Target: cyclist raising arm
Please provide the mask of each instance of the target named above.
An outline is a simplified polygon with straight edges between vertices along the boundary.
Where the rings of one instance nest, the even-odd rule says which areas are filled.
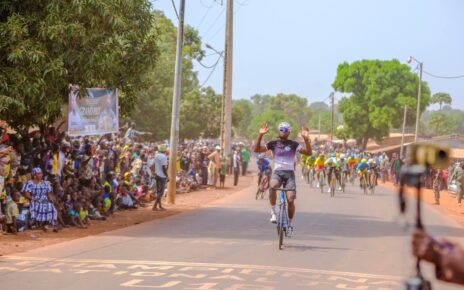
[[[305,143],[304,149],[298,142],[288,139],[291,129],[290,123],[283,122],[278,125],[278,133],[279,139],[269,142],[264,146],[261,145],[262,138],[269,130],[268,124],[263,124],[259,130],[259,133],[254,150],[257,153],[265,152],[271,150],[274,157],[274,168],[271,179],[269,200],[271,205],[271,222],[276,224],[276,211],[275,207],[276,203],[276,188],[279,188],[284,182],[286,188],[296,189],[295,174],[295,156],[297,152],[306,155],[312,155],[311,142],[309,136],[309,129],[302,127],[300,133]],[[296,198],[296,191],[287,191],[286,193],[288,205],[289,227],[289,233],[292,234],[293,230],[292,220],[294,219],[295,209],[294,201]]]

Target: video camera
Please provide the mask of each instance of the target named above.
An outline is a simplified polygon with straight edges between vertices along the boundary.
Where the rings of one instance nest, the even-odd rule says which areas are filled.
[[[407,157],[407,167],[401,171],[401,180],[399,194],[400,209],[403,214],[406,209],[406,200],[404,196],[404,186],[407,185],[416,188],[417,192],[417,199],[416,228],[421,229],[423,228],[421,216],[421,190],[422,178],[427,172],[429,168],[444,169],[448,167],[450,163],[450,156],[449,148],[429,143],[416,143],[408,146]],[[425,280],[421,272],[420,261],[419,259],[416,264],[416,276],[405,281],[406,290],[431,290],[432,288],[430,281]]]
[[[446,169],[450,164],[450,155],[449,148],[428,143],[420,143],[416,144],[413,144],[408,147],[407,156],[408,164],[417,165],[439,169]]]

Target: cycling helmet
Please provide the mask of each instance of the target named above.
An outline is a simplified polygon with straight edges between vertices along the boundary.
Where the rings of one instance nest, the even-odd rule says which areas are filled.
[[[292,130],[291,125],[287,122],[281,122],[278,126],[279,131],[288,132],[290,132]]]
[[[351,158],[355,159],[354,158],[356,157],[355,154],[351,154]]]
[[[259,160],[261,160],[265,158],[265,155],[263,154],[259,154],[258,157]]]
[[[332,164],[333,162],[333,158],[329,158],[327,161],[327,163]]]
[[[373,160],[372,158],[368,160],[368,162],[369,164],[374,163],[374,158]]]
[[[345,154],[341,154],[340,157],[340,159],[345,159]]]
[[[365,164],[367,161],[364,157],[361,161],[361,163]]]

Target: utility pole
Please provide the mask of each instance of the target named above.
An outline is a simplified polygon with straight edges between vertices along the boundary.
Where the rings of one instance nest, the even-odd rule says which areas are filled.
[[[334,100],[335,98],[334,93],[333,91],[330,95],[331,101],[331,133],[330,140],[331,144],[333,142],[334,128]]]
[[[318,133],[319,131],[318,136],[318,141],[320,141],[321,129],[321,114],[319,111],[318,118]]]
[[[415,137],[414,141],[416,142],[418,138],[418,134],[420,121],[420,111],[421,93],[422,76],[423,70],[423,64],[421,61],[419,64],[420,71],[419,78],[418,94],[417,107],[416,120]]]
[[[172,107],[172,113],[170,137],[170,153],[168,171],[169,180],[168,187],[167,198],[169,203],[173,204],[175,203],[176,187],[176,176],[177,150],[179,134],[179,106],[181,94],[182,66],[182,52],[183,48],[184,24],[185,0],[180,0],[179,19],[176,56],[175,68],[174,87]]]
[[[232,81],[233,47],[233,0],[228,0],[227,3],[226,29],[225,46],[224,69],[224,81],[223,108],[222,112],[223,116],[223,130],[222,130],[224,137],[223,136],[224,141],[223,148],[227,157],[231,151],[232,115]]]
[[[405,105],[404,108],[404,114],[403,123],[402,134],[401,141],[400,154],[400,158],[404,157],[403,156],[404,148],[404,140],[405,130],[407,114],[407,105]]]

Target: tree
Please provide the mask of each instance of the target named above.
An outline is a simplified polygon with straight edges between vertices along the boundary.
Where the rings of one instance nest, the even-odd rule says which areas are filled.
[[[335,90],[351,94],[351,97],[343,97],[339,103],[338,111],[343,114],[344,125],[349,132],[350,137],[355,139],[364,149],[367,144],[369,138],[380,140],[388,135],[391,127],[400,127],[403,119],[404,104],[415,105],[419,80],[417,76],[411,72],[409,67],[396,60],[387,61],[373,60],[363,60],[352,63],[343,63],[338,66],[336,78],[332,85]],[[427,84],[422,82],[421,111],[425,110],[430,101],[430,91]],[[413,110],[409,110],[408,123],[415,121]]]
[[[252,137],[247,135],[247,129],[253,117],[253,105],[251,101],[246,99],[242,99],[233,101],[232,116],[232,123],[234,130],[239,136],[244,137]]]
[[[320,117],[320,123],[321,127],[320,128],[321,133],[326,133],[324,134],[330,133],[331,127],[331,113],[328,111],[316,111],[316,112],[312,117],[309,122],[309,127],[313,130],[318,130],[319,126],[319,115]]]
[[[123,114],[130,111],[135,105],[138,93],[147,84],[144,75],[158,60],[157,32],[154,28],[154,19],[149,1],[145,0],[122,1],[114,0],[65,1],[55,0],[25,0],[21,1],[11,0],[4,0],[0,7],[0,74],[0,88],[2,104],[0,108],[0,114],[15,129],[24,130],[33,125],[45,126],[51,123],[61,115],[61,110],[67,99],[69,82],[84,87],[111,87],[120,89],[120,107]]]
[[[137,125],[141,130],[153,132],[153,138],[160,140],[168,139],[170,131],[175,61],[177,30],[172,21],[159,11],[155,11],[155,28],[158,33],[158,44],[160,52],[159,60],[154,68],[147,74],[147,78],[151,80],[150,86],[141,92],[139,101],[132,115]],[[182,91],[180,103],[180,138],[198,138],[204,129],[211,123],[219,128],[219,121],[210,122],[204,118],[210,116],[217,117],[209,110],[210,106],[204,107],[203,97],[213,102],[213,91],[209,88],[201,90],[196,73],[193,68],[193,61],[202,58],[204,53],[201,49],[201,40],[196,30],[188,26],[185,29],[182,71]],[[221,107],[220,103],[216,109],[220,111]]]
[[[451,105],[452,101],[452,99],[450,95],[446,93],[439,92],[439,93],[434,94],[431,98],[431,100],[430,100],[432,104],[439,104],[440,108],[440,112],[442,110],[442,106],[443,104],[447,105]]]
[[[310,108],[315,112],[322,111],[329,111],[329,107],[326,103],[318,101],[310,104]]]
[[[260,126],[264,123],[268,123],[270,129],[268,134],[266,134],[266,138],[270,139],[271,138],[276,138],[278,131],[278,125],[282,122],[286,122],[290,123],[293,129],[291,134],[291,138],[296,137],[299,130],[300,129],[297,124],[295,120],[291,119],[288,115],[281,111],[268,110],[263,113],[254,117],[251,121],[250,125],[248,127],[248,136],[252,139],[256,138],[258,134]]]
[[[430,115],[430,117],[428,121],[428,125],[429,129],[432,129],[432,134],[436,136],[447,135],[451,134],[453,131],[453,126],[452,119],[447,115],[441,112],[435,112]]]
[[[295,121],[300,127],[308,124],[312,114],[312,110],[308,107],[308,103],[306,98],[300,97],[294,94],[285,94],[279,93],[274,97],[270,99],[270,110],[278,110],[282,111]]]

